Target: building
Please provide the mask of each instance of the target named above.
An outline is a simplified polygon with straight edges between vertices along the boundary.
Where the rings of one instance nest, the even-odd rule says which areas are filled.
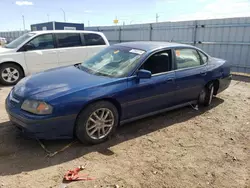
[[[48,30],[84,30],[84,24],[76,23],[59,22],[46,22],[44,23],[32,24],[31,27],[31,31]]]

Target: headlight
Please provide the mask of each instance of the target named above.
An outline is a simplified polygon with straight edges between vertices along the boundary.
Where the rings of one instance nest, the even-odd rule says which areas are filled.
[[[50,105],[44,102],[37,101],[33,100],[25,100],[20,108],[24,110],[32,113],[35,114],[43,115],[50,114],[52,113],[53,107]]]

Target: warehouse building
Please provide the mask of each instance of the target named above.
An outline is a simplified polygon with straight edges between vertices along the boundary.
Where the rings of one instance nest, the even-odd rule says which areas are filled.
[[[76,23],[59,22],[46,22],[44,23],[32,24],[31,27],[31,31],[50,30],[84,30],[84,24]]]

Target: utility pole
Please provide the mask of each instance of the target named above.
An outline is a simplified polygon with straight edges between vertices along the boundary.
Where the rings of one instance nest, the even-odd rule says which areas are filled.
[[[88,21],[88,28],[90,25],[90,21]]]
[[[159,16],[157,12],[156,14],[156,24],[158,21]]]
[[[25,32],[25,20],[24,15],[22,15],[23,24],[23,28]]]
[[[47,14],[48,19],[48,23],[50,20],[50,16],[51,15]]]
[[[66,22],[66,16],[65,11],[61,8],[62,11],[64,16],[64,22]]]

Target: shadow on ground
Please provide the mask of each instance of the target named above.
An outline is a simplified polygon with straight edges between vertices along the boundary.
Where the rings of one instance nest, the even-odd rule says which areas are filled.
[[[184,122],[202,114],[224,102],[224,100],[219,98],[214,98],[212,106],[207,108],[201,107],[198,112],[190,107],[187,107],[158,115],[147,118],[119,127],[114,137],[106,142],[95,146],[87,146],[77,143],[63,152],[58,154],[52,158],[45,157],[46,153],[40,146],[36,140],[27,139],[22,136],[10,122],[0,123],[0,168],[1,169],[0,176],[11,175],[40,169],[59,164],[81,157],[91,152],[98,152],[104,155],[112,155],[114,154],[109,148],[132,139],[143,136],[169,126],[173,126],[177,123]],[[44,143],[50,151],[56,151],[72,141],[72,140],[46,141]]]
[[[250,83],[250,77],[248,76],[234,75],[233,76],[233,80],[237,81]]]

